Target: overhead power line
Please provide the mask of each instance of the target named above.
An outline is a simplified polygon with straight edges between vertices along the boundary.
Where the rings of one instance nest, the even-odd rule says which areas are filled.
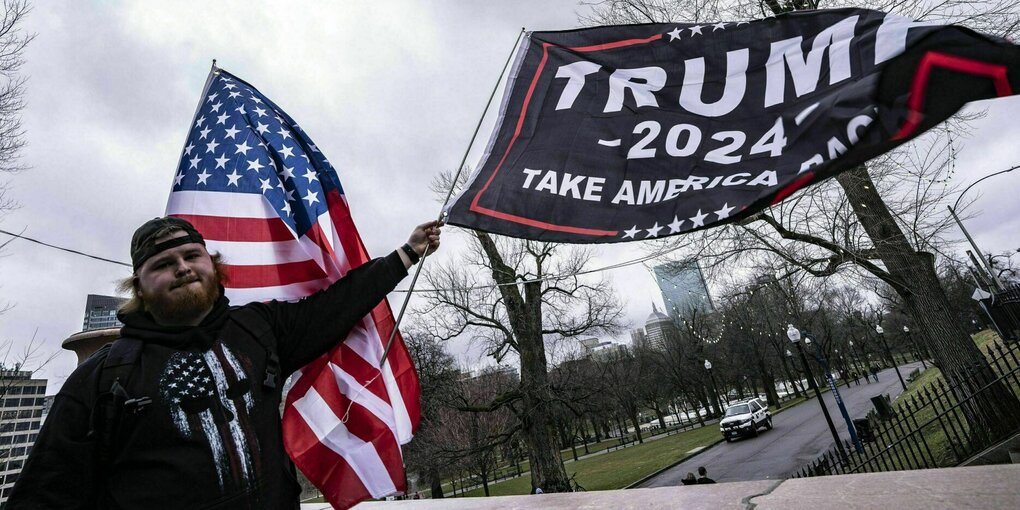
[[[93,255],[76,250],[59,246],[45,242],[19,234],[17,234],[0,229],[0,233],[8,235],[17,238],[22,239],[45,246],[67,252],[101,261],[112,263],[128,267],[132,267],[132,265],[127,263]]]
[[[642,257],[597,268],[571,273],[554,275],[528,280],[519,280],[511,283],[501,284],[480,285],[468,287],[429,289],[415,289],[410,292],[424,293],[460,290],[478,290],[509,285],[517,285],[538,282],[561,280],[578,276],[597,273],[616,269],[642,263],[662,256],[673,251],[674,247],[660,250]],[[132,267],[131,264],[94,255],[45,242],[19,234],[0,229],[0,233],[80,256],[128,267]],[[394,292],[405,293],[409,290],[395,290]]]

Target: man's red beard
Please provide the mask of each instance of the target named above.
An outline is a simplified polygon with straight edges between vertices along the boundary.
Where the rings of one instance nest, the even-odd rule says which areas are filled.
[[[153,315],[167,322],[178,323],[186,323],[210,310],[220,297],[220,285],[223,277],[218,266],[212,278],[200,279],[196,274],[176,281],[168,293],[150,297],[145,301],[146,309]],[[189,285],[195,281],[199,281],[199,286]]]

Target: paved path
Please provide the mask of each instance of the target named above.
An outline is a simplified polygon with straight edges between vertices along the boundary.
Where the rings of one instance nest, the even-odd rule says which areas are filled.
[[[789,476],[832,446],[832,438],[816,399],[811,400],[773,416],[774,430],[768,431],[762,430],[758,437],[741,439],[731,443],[720,443],[690,460],[673,467],[641,485],[639,487],[660,487],[680,485],[680,481],[689,472],[696,472],[698,466],[706,466],[710,477],[719,482],[728,482],[784,478]],[[851,418],[863,417],[873,408],[870,397],[888,393],[894,399],[902,390],[893,368],[879,372],[879,382],[838,387]],[[831,393],[827,392],[822,395],[838,432],[842,438],[849,438],[846,425]],[[899,367],[904,377],[915,368],[920,368],[920,363],[909,363]]]

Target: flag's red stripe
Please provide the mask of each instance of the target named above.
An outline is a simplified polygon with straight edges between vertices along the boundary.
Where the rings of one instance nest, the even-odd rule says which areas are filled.
[[[297,418],[291,419],[285,414],[285,420],[288,424],[288,439],[287,446],[288,453],[310,480],[314,481],[328,501],[336,508],[343,510],[350,508],[362,500],[371,498],[371,495],[360,479],[343,457],[322,444],[301,418],[299,413],[288,406],[288,413],[292,413]],[[304,454],[296,455],[300,451]]]
[[[398,330],[395,336],[387,361],[399,388],[412,426],[412,431],[416,431],[421,418],[420,401],[420,383],[412,360]],[[326,196],[331,218],[339,235],[343,249],[347,256],[351,267],[356,267],[369,259],[367,251],[353,222],[349,208],[338,191],[332,190]],[[385,299],[372,310],[372,319],[380,336],[379,341],[384,346],[396,324],[387,300]]]
[[[379,398],[389,403],[389,397],[387,394],[384,381],[380,378],[375,376],[379,373],[378,367],[374,366],[359,355],[345,343],[341,344],[339,349],[331,350],[331,361],[335,364],[354,377],[361,385],[365,387]]]
[[[268,265],[237,265],[223,264],[228,279],[224,286],[231,288],[247,288],[279,286],[312,281],[324,278],[327,276],[314,260]]]
[[[254,242],[291,241],[295,239],[294,234],[286,224],[280,218],[240,218],[213,216],[183,215],[173,215],[182,218],[193,224],[206,239],[223,241]]]
[[[346,416],[347,418],[344,424],[352,435],[371,443],[382,461],[395,485],[403,477],[402,468],[402,461],[396,439],[389,427],[366,408],[356,403],[351,404],[351,400],[348,396],[341,393],[331,372],[323,371],[316,379],[313,385],[316,391],[329,406],[335,415],[342,419]]]

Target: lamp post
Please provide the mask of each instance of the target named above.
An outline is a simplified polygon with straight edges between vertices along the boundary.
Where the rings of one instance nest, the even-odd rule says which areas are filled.
[[[848,464],[848,458],[843,446],[842,441],[837,433],[827,408],[811,373],[810,368],[801,343],[801,334],[799,330],[791,324],[788,325],[787,335],[796,348],[798,352],[811,389],[813,390],[821,408],[825,419],[841,457],[844,462]]]
[[[925,361],[926,353],[921,348],[914,337],[910,334],[910,330],[908,326],[904,325],[903,328],[904,333],[914,346],[915,351],[917,351],[921,360],[924,369],[926,370],[927,366]]]
[[[884,329],[880,325],[876,325],[875,329],[890,361],[891,361],[904,391],[906,391],[907,387],[903,379],[898,366],[892,356],[891,352],[884,334]]]
[[[851,339],[848,343],[851,349],[851,357],[855,372],[858,372],[858,375],[863,375],[866,383],[870,383],[868,376],[867,367],[863,367],[863,364],[857,351],[852,340]]]
[[[714,402],[719,413],[722,414],[722,408],[717,387],[714,379],[714,375],[712,369],[712,365],[709,360],[705,360],[705,364],[704,365],[709,375],[712,388]]]

